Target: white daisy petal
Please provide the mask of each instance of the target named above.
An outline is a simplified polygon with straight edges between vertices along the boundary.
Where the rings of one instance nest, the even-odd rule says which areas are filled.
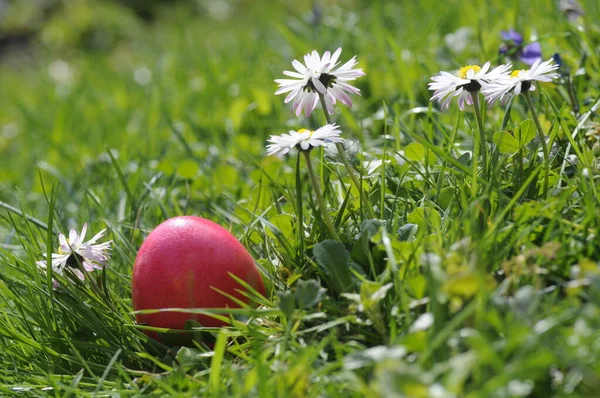
[[[335,97],[333,97],[328,91],[327,95],[324,95],[325,104],[326,106],[327,111],[331,116],[334,112],[334,110],[333,106],[335,101]]]
[[[66,252],[68,250],[70,251],[69,245],[64,234],[60,233],[59,236],[59,242],[61,249]]]
[[[277,95],[284,93],[301,89],[303,86],[302,82],[298,82],[293,80],[278,80],[280,87],[275,93]]]
[[[82,271],[74,267],[73,272],[82,282],[85,278],[85,277]]]
[[[322,94],[326,94],[327,90],[327,88],[322,84],[318,78],[312,78],[311,81],[318,92]]]
[[[293,100],[298,94],[300,92],[297,90],[293,90],[285,97],[284,102],[286,104]]]
[[[66,269],[83,281],[85,277],[85,273],[72,264],[80,263],[83,268],[86,272],[90,272],[96,269],[102,269],[110,258],[110,247],[112,241],[100,243],[96,243],[98,239],[102,238],[107,230],[104,229],[99,232],[91,239],[85,242],[84,241],[88,226],[86,222],[79,235],[75,229],[70,230],[68,240],[63,234],[59,234],[59,253],[52,253],[52,262],[51,264],[52,272],[60,275],[64,275]],[[47,261],[36,261],[36,265],[42,269],[48,269]],[[76,256],[76,259],[71,257]]]
[[[519,70],[513,71],[511,75],[507,77],[502,77],[497,79],[492,83],[483,87],[482,92],[486,99],[490,104],[499,100],[502,102],[510,98],[510,94],[519,95],[525,90],[533,91],[536,89],[535,82],[551,82],[560,76],[555,72],[559,67],[552,59],[542,62],[541,59],[537,59],[529,70]]]
[[[305,93],[303,97],[303,107],[300,109],[303,109],[306,116],[309,117],[314,109],[313,104],[317,101],[318,103],[318,95]]]
[[[352,105],[352,101],[350,97],[346,94],[340,86],[336,85],[334,85],[330,90],[330,91],[335,98],[341,102],[349,107],[353,106]]]
[[[305,76],[302,74],[297,72],[287,71],[283,71],[283,74],[287,76],[302,79],[304,79]]]
[[[74,244],[76,240],[78,235],[76,230],[75,229],[71,229],[69,233],[69,236],[68,240],[69,244],[73,245]]]
[[[93,264],[91,262],[87,261],[83,261],[82,264],[82,265],[86,271],[90,272],[94,270],[95,268]]]
[[[79,245],[83,242],[83,238],[84,239],[87,232],[87,222],[83,224],[82,230],[77,239],[76,244]]]
[[[301,62],[297,60],[293,60],[292,63],[293,66],[296,71],[301,74],[304,74],[306,70],[306,68]]]
[[[325,51],[321,60],[322,65],[327,68],[331,67],[330,66],[330,63],[331,55],[330,51]]]
[[[434,92],[430,100],[439,102],[443,109],[448,108],[450,102],[454,97],[458,97],[459,109],[464,110],[465,104],[471,105],[473,101],[472,94],[488,87],[495,82],[502,79],[508,79],[508,71],[511,65],[502,65],[490,70],[490,62],[486,62],[482,67],[475,65],[469,65],[461,68],[456,75],[442,70],[438,75],[431,78],[431,82],[428,88]]]
[[[490,63],[489,61],[484,64],[484,65],[481,69],[480,73],[481,75],[485,75],[489,69],[491,64]]]
[[[304,130],[294,131],[278,136],[272,136],[268,139],[267,152],[268,155],[275,155],[281,157],[289,152],[292,147],[303,151],[309,150],[314,147],[321,146],[329,142],[336,143],[340,143],[344,141],[338,126],[334,124],[328,124],[314,131]]]
[[[310,144],[306,141],[301,141],[299,144],[301,149],[305,151],[309,149],[310,148]]]
[[[334,82],[334,87],[339,87],[345,91],[356,95],[361,95],[359,89],[351,85],[347,84],[343,82],[336,82],[335,84]]]
[[[515,95],[519,95],[521,92],[522,86],[522,82],[518,82],[515,87],[514,91]]]
[[[295,71],[283,71],[284,75],[293,79],[277,79],[278,88],[275,95],[286,94],[284,103],[292,102],[292,111],[299,117],[303,112],[308,118],[317,106],[320,99],[320,93],[325,99],[325,105],[328,113],[333,114],[333,106],[338,100],[348,106],[353,106],[348,94],[360,95],[360,90],[348,83],[365,74],[362,69],[353,69],[358,64],[355,56],[338,68],[342,48],[338,48],[332,55],[328,50],[321,57],[315,49],[304,56],[304,64],[297,60],[291,61]]]
[[[342,49],[340,46],[333,54],[331,57],[330,62],[332,65],[332,67],[335,67],[337,65],[340,54],[341,56]]]
[[[103,237],[103,236],[106,231],[106,229],[104,229],[99,232],[91,239],[86,243],[90,244],[94,243],[99,239]]]

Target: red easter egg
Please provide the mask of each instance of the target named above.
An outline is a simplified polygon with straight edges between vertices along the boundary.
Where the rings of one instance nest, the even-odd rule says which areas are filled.
[[[224,292],[244,302],[249,302],[239,291],[245,289],[228,274],[232,273],[264,296],[265,289],[261,276],[251,256],[241,243],[229,232],[214,222],[195,216],[182,216],[169,219],[159,225],[151,232],[143,243],[137,255],[133,269],[132,286],[133,306],[135,310],[173,308],[236,308],[240,306],[216,290]],[[223,326],[224,323],[209,316],[176,312],[163,312],[150,314],[136,314],[137,323],[144,325],[176,329],[184,329],[185,321],[192,319],[204,326],[211,327]],[[157,333],[145,332],[151,337],[158,339]]]

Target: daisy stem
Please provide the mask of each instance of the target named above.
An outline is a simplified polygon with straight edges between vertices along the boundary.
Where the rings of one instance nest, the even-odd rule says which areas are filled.
[[[316,195],[319,208],[321,212],[322,217],[328,229],[331,236],[336,240],[340,241],[339,237],[336,232],[333,225],[332,221],[325,207],[325,206],[319,183],[314,172],[311,161],[309,151],[302,151],[305,157],[308,171],[312,185]]]
[[[545,171],[543,187],[543,195],[545,199],[547,197],[549,177],[549,154],[547,145],[545,140],[545,136],[543,130],[539,121],[538,115],[530,95],[529,90],[524,90],[523,93],[536,126],[537,131],[540,142],[542,147],[544,158],[544,167]]]
[[[479,139],[481,147],[482,163],[482,170],[483,178],[487,181],[487,170],[488,166],[487,159],[487,145],[481,113],[481,109],[479,99],[479,92],[472,92],[471,95],[473,101],[473,105],[477,121],[479,133]]]
[[[353,171],[347,156],[347,155],[342,143],[335,143],[336,147],[344,165],[350,177],[353,184],[359,193],[360,193],[363,205],[366,209],[370,219],[375,219],[377,218],[372,208],[369,204],[368,199],[361,186],[360,181],[356,177]],[[323,94],[319,93],[320,102],[328,124],[332,123],[328,112],[325,103],[325,99]]]

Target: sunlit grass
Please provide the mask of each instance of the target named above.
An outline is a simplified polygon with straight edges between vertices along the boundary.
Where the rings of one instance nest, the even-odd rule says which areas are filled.
[[[153,24],[146,24],[112,3],[86,2],[55,15],[28,50],[0,64],[0,294],[0,395],[41,396],[89,396],[101,394],[176,396],[406,396],[410,397],[593,396],[600,390],[600,350],[596,330],[600,327],[598,135],[599,82],[600,6],[594,1],[581,2],[587,14],[578,22],[569,22],[552,1],[491,1],[482,3],[417,1],[413,2],[362,1],[326,2],[317,13],[308,2],[230,2],[232,15],[209,14],[208,1],[162,8]],[[145,236],[164,219],[182,214],[204,216],[226,227],[246,246],[261,268],[268,292],[258,309],[229,310],[231,327],[219,330],[195,326],[191,347],[172,347],[147,339],[134,320],[130,287],[132,263]],[[543,195],[544,162],[526,101],[517,97],[509,107],[484,107],[483,123],[489,151],[489,170],[485,179],[471,157],[478,131],[473,111],[441,110],[429,102],[428,80],[440,70],[453,70],[465,64],[499,63],[500,30],[513,28],[540,39],[545,59],[560,52],[566,73],[559,83],[540,85],[531,96],[549,141],[548,198]],[[326,123],[320,108],[309,118],[296,118],[274,93],[274,82],[293,60],[312,50],[334,50],[341,45],[347,58],[355,54],[367,74],[356,82],[362,93],[352,108],[337,107],[333,120],[341,125],[348,155],[368,197],[364,201],[335,151],[313,150],[310,155],[328,212],[341,242],[332,241],[311,186],[305,160],[293,153],[284,160],[265,156],[266,138],[292,129],[317,128]],[[55,247],[57,233],[86,223],[96,232],[106,227],[114,241],[111,264],[82,283],[63,283],[56,291],[34,263]],[[463,47],[449,35],[463,27],[470,29]],[[75,18],[82,25],[66,29]]]

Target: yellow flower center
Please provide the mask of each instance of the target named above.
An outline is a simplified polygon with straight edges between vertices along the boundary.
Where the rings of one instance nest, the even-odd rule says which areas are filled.
[[[476,73],[480,71],[481,69],[481,67],[477,65],[468,65],[461,68],[460,67],[459,73],[459,77],[462,79],[467,79],[467,73],[471,70],[472,70]]]
[[[311,138],[314,133],[315,132],[307,129],[302,128],[304,129],[301,129],[296,132],[301,133],[309,132],[309,138]]]
[[[510,76],[513,77],[518,77],[519,73],[523,71],[524,70],[514,70],[511,74]]]

